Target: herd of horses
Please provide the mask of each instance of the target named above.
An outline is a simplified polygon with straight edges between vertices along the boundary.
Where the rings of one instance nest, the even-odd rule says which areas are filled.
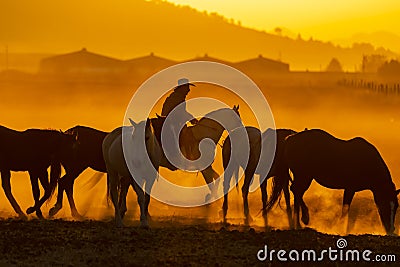
[[[309,211],[302,197],[313,179],[324,187],[344,190],[342,216],[347,216],[355,192],[366,190],[372,191],[382,224],[387,234],[394,234],[394,224],[400,190],[396,190],[388,168],[377,149],[364,139],[359,137],[348,140],[338,139],[323,130],[313,129],[297,132],[286,129],[269,129],[263,132],[254,127],[244,127],[240,121],[239,106],[224,108],[214,111],[200,119],[197,124],[184,128],[185,134],[191,140],[179,139],[179,145],[184,156],[189,159],[197,159],[200,155],[199,144],[205,138],[211,139],[217,146],[224,131],[228,129],[228,135],[222,146],[222,158],[224,170],[223,186],[224,190],[223,217],[225,223],[228,209],[228,196],[232,176],[238,178],[238,170],[242,166],[245,175],[242,189],[243,205],[246,224],[250,223],[248,200],[249,187],[255,174],[260,175],[262,204],[262,214],[267,223],[267,212],[274,207],[283,193],[286,204],[286,211],[290,228],[301,228],[300,219],[306,226],[309,222]],[[118,128],[109,133],[83,126],[76,126],[66,131],[30,129],[20,132],[0,126],[0,170],[3,190],[16,213],[22,218],[27,218],[12,195],[10,179],[12,171],[28,171],[34,200],[34,205],[26,210],[27,215],[35,212],[39,218],[43,218],[41,207],[52,195],[58,185],[57,202],[49,211],[49,217],[55,216],[62,207],[64,190],[66,193],[73,217],[77,218],[81,217],[76,208],[73,196],[74,181],[85,169],[90,168],[101,173],[107,173],[107,183],[108,193],[114,207],[116,226],[122,226],[122,220],[126,210],[126,197],[130,186],[136,191],[139,206],[141,226],[148,228],[150,193],[158,174],[159,166],[173,171],[178,170],[166,157],[161,145],[161,132],[166,118],[158,116],[137,123],[131,120],[131,125]],[[250,150],[248,158],[244,160],[240,152],[231,150],[233,137],[238,129],[246,130]],[[218,185],[217,180],[219,176],[211,165],[201,171],[210,191],[208,198],[215,196]],[[128,141],[132,164],[135,168],[135,180],[126,162],[122,140],[124,134]],[[263,168],[265,150],[271,149],[271,144],[276,145],[271,168]],[[268,200],[267,192],[267,178],[273,178],[272,194]],[[290,203],[290,190],[294,197],[294,217]],[[44,195],[40,198],[39,181],[44,189]],[[150,162],[144,160],[144,153],[150,158]],[[66,171],[61,178],[61,167]],[[47,170],[50,166],[50,178]],[[189,145],[189,149],[181,149]],[[219,121],[212,120],[215,116]]]

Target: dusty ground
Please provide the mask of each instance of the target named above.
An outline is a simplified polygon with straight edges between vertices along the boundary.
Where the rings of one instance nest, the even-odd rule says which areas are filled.
[[[259,262],[256,256],[257,252],[267,244],[269,249],[313,249],[317,251],[321,251],[330,247],[336,249],[336,242],[340,236],[323,234],[310,229],[291,231],[274,230],[266,232],[262,229],[247,228],[242,226],[230,226],[224,227],[220,224],[205,224],[200,221],[188,224],[166,219],[153,223],[151,231],[139,228],[137,221],[127,227],[120,229],[115,228],[112,222],[92,221],[37,220],[23,221],[11,219],[0,220],[0,266],[7,266],[124,266],[249,266],[256,265],[271,266],[280,265],[276,259],[272,262]],[[400,237],[364,235],[357,236],[351,235],[345,237],[348,244],[347,249],[371,250],[374,254],[395,254],[397,258],[397,263],[391,263],[390,266],[398,266],[400,258]],[[325,261],[322,265],[327,266],[353,266],[355,262],[334,262]],[[301,266],[298,262],[291,262],[290,266]],[[388,266],[374,262],[371,266]],[[316,264],[302,264],[308,266],[312,266]]]

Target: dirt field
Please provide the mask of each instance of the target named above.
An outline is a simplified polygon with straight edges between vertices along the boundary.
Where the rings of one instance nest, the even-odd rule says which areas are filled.
[[[336,241],[341,237],[319,233],[311,229],[306,229],[295,231],[272,230],[266,232],[262,229],[246,228],[242,226],[231,226],[224,227],[220,224],[205,224],[200,221],[188,224],[166,219],[161,219],[152,223],[153,227],[149,230],[138,228],[138,221],[127,227],[120,229],[115,228],[112,222],[90,221],[37,220],[21,221],[10,219],[0,220],[0,250],[2,254],[0,261],[0,266],[152,266],[248,266],[257,265],[270,266],[281,265],[275,256],[273,261],[260,262],[257,258],[258,251],[268,244],[268,250],[275,249],[296,250],[313,249],[318,252],[328,248],[337,249]],[[400,258],[400,243],[398,237],[366,235],[350,235],[345,237],[347,244],[347,249],[357,249],[361,251],[368,249],[372,251],[371,259],[378,254],[393,254]],[[329,266],[353,266],[356,262],[331,262],[326,259],[323,263],[306,263],[300,265],[314,266],[320,265]],[[291,266],[300,266],[299,262],[291,262],[284,264]],[[398,263],[391,262],[389,266],[398,266]],[[386,265],[375,262],[374,266]]]

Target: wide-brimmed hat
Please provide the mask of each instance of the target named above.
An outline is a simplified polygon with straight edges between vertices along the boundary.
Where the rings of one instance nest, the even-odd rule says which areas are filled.
[[[193,86],[197,86],[189,82],[189,79],[185,78],[182,78],[178,80],[178,85],[175,87],[173,88],[175,89],[179,87],[188,84],[186,85]]]

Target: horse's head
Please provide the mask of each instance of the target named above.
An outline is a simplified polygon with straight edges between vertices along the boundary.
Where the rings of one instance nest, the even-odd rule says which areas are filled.
[[[156,137],[158,142],[161,143],[161,136],[162,128],[166,119],[166,116],[161,116],[157,114],[156,113],[156,118],[153,118],[149,119],[148,123],[150,123],[152,127],[154,133]]]
[[[145,138],[146,142],[151,139],[154,135],[154,131],[153,124],[149,118],[148,117],[146,121],[145,132]]]
[[[154,142],[155,140],[155,133],[153,124],[153,120],[148,118],[147,119],[146,121],[142,121],[138,123],[134,122],[133,120],[129,118],[132,127],[132,131],[131,135],[133,140],[137,135],[139,138],[135,140],[140,141],[140,138],[144,138],[146,144],[150,142]],[[143,135],[144,132],[144,136]]]
[[[78,135],[74,133],[68,131],[64,132],[60,130],[61,131],[56,131],[58,137],[56,143],[55,143],[57,147],[56,149],[58,157],[62,160],[69,157],[73,157],[77,156],[79,144]]]
[[[395,229],[394,225],[396,212],[398,207],[399,206],[397,197],[400,192],[400,188],[399,190],[388,193],[389,192],[385,192],[382,194],[377,194],[374,196],[376,204],[378,208],[379,214],[383,225],[387,233],[387,234],[391,235],[393,234]]]

